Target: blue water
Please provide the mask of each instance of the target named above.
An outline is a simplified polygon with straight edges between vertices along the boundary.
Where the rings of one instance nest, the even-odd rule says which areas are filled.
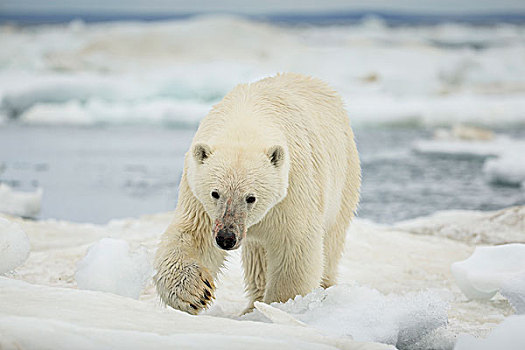
[[[465,14],[445,14],[411,13],[387,11],[364,11],[349,11],[318,13],[275,13],[256,15],[239,15],[249,19],[287,25],[324,25],[357,24],[371,17],[381,18],[387,25],[393,26],[404,25],[432,25],[449,22],[479,25],[491,25],[502,23],[525,24],[525,13],[513,13]],[[122,21],[157,21],[186,19],[208,13],[159,13],[155,14],[149,13],[30,13],[1,12],[0,17],[0,23],[14,23],[22,25],[52,24],[65,23],[75,20],[81,20],[87,23]]]
[[[12,124],[0,128],[0,181],[20,191],[30,191],[42,186],[44,193],[40,219],[53,218],[82,222],[104,223],[115,218],[131,217],[172,210],[176,206],[178,184],[182,172],[183,158],[191,142],[195,128],[167,128],[146,126],[81,128],[77,127],[34,127]],[[525,203],[525,191],[516,187],[495,186],[487,183],[482,174],[483,161],[479,157],[461,158],[426,156],[413,153],[410,148],[413,141],[430,137],[431,131],[418,128],[357,128],[355,132],[363,170],[363,186],[358,216],[382,223],[390,223],[432,213],[438,210],[459,209],[492,210]],[[525,137],[525,130],[507,130],[507,134],[515,138]]]

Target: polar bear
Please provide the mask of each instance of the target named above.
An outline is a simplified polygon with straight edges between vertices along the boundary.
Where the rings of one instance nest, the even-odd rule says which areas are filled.
[[[155,283],[161,300],[174,308],[194,314],[208,307],[214,297],[214,280],[222,266],[228,251],[242,246],[245,287],[249,300],[246,312],[252,309],[255,301],[283,302],[298,295],[305,295],[317,287],[328,287],[336,283],[337,267],[344,244],[346,231],[357,207],[361,180],[360,162],[348,116],[337,93],[320,80],[287,72],[249,84],[238,85],[217,104],[201,122],[185,160],[174,219],[163,235],[157,251]]]

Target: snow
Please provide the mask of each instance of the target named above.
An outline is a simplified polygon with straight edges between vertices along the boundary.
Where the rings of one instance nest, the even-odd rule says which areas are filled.
[[[18,267],[26,261],[30,253],[30,243],[26,234],[18,224],[0,217],[0,275],[4,274]]]
[[[516,243],[487,247],[477,247],[472,256],[465,260],[452,264],[451,269],[453,275],[458,285],[464,294],[470,299],[478,299],[487,300],[493,297],[500,289],[504,283],[508,291],[511,295],[518,291],[513,290],[513,284],[508,282],[519,276],[525,274],[525,244],[520,244]],[[520,289],[520,283],[516,286]],[[521,297],[525,298],[525,293]]]
[[[196,125],[210,107],[239,82],[247,82],[282,71],[293,71],[321,77],[335,87],[343,96],[355,124],[450,125],[460,122],[470,122],[489,126],[522,125],[525,119],[524,78],[525,74],[523,26],[503,24],[489,28],[457,24],[445,24],[429,26],[388,26],[376,19],[369,19],[355,25],[319,26],[300,27],[282,26],[229,16],[204,16],[176,21],[54,25],[31,27],[3,26],[0,30],[0,83],[1,115],[19,118],[22,122],[36,124],[163,123],[180,123]],[[127,110],[133,114],[131,120],[121,117]],[[135,112],[137,106],[143,113]]]
[[[183,348],[200,349],[211,347],[221,349],[265,349],[269,348],[286,349],[332,349],[337,348],[361,350],[390,348],[380,344],[361,344],[348,339],[323,336],[311,329],[306,328],[238,321],[208,316],[193,317],[182,312],[107,293],[35,285],[10,279],[0,278],[0,344],[7,349],[19,347],[26,349],[140,349],[148,348],[163,349]]]
[[[78,263],[75,275],[75,279],[79,288],[83,289],[108,292],[137,299],[153,274],[150,258],[145,248],[139,250],[135,252],[130,252],[130,246],[126,241],[112,238],[104,238],[92,245],[89,249],[85,257]]]
[[[0,213],[2,213],[24,217],[36,217],[40,211],[43,191],[41,188],[34,192],[22,192],[16,191],[7,185],[0,182]]]
[[[525,314],[525,273],[520,273],[516,275],[516,276],[505,281],[501,284],[500,293],[506,298],[507,298],[517,314]]]
[[[343,336],[351,336],[354,340],[379,342],[393,345],[402,348],[415,343],[422,337],[436,329],[446,325],[448,317],[447,313],[448,303],[442,299],[439,293],[427,291],[401,295],[393,294],[385,295],[372,288],[359,286],[337,285],[325,290],[320,287],[304,297],[299,296],[285,303],[274,303],[270,306],[260,303],[256,306],[257,310],[243,318],[251,320],[270,320],[275,323],[282,324],[302,324],[311,326],[322,331],[327,334]],[[291,317],[284,318],[283,313]]]
[[[412,233],[418,234],[439,236],[472,244],[494,244],[517,243],[525,243],[525,206],[516,206],[494,211],[479,212],[462,210],[439,211],[429,216],[412,219],[396,223],[394,227],[399,230]]]
[[[477,339],[469,335],[464,335],[460,336],[454,350],[469,350],[473,349],[480,350],[491,350],[495,349],[516,350],[520,350],[525,348],[525,332],[522,331],[525,329],[525,316],[510,316],[493,330],[486,339]]]
[[[136,219],[115,220],[105,225],[81,224],[52,220],[36,221],[8,218],[20,225],[30,238],[33,250],[27,261],[17,268],[11,279],[0,279],[0,339],[4,342],[18,342],[31,348],[41,348],[32,334],[41,334],[42,343],[58,349],[77,343],[85,348],[95,348],[103,342],[116,349],[133,342],[140,344],[146,339],[160,348],[187,341],[201,347],[203,339],[211,339],[220,347],[227,343],[246,347],[245,339],[253,345],[302,348],[325,345],[353,349],[355,345],[349,338],[382,340],[406,349],[452,349],[458,335],[464,333],[483,338],[498,324],[515,312],[508,300],[496,294],[493,300],[466,302],[450,271],[450,264],[468,258],[476,248],[469,236],[458,236],[453,240],[439,234],[439,226],[459,223],[492,222],[492,230],[512,236],[511,226],[520,227],[519,216],[525,207],[515,207],[499,213],[487,212],[453,212],[436,221],[434,231],[422,220],[428,234],[405,232],[397,227],[383,226],[356,219],[351,226],[340,265],[339,285],[326,291],[317,290],[306,296],[284,304],[258,304],[254,315],[239,316],[248,303],[244,295],[240,251],[231,253],[217,282],[216,300],[210,309],[195,317],[170,309],[159,309],[160,304],[150,278],[138,301],[111,293],[78,289],[75,278],[76,264],[86,256],[90,246],[107,237],[128,242],[131,252],[139,251],[142,245],[152,256],[160,236],[171,220],[172,213],[151,215]],[[109,267],[118,261],[111,250]],[[258,315],[266,322],[253,322],[248,319]],[[106,272],[96,271],[106,276]]]

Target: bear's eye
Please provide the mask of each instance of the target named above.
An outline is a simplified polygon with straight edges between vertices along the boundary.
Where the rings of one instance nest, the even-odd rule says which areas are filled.
[[[249,196],[246,198],[246,202],[249,204],[251,204],[255,202],[256,200],[257,199],[253,196]]]
[[[216,199],[219,199],[220,197],[219,193],[216,191],[212,191],[211,194],[212,197]]]

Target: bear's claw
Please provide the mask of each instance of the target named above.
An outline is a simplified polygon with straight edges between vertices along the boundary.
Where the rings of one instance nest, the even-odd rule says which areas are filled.
[[[208,308],[214,298],[213,294],[215,287],[212,281],[211,275],[207,269],[194,262],[185,264],[179,261],[179,264],[173,264],[163,269],[161,265],[156,276],[155,280],[158,293],[162,301],[167,305],[179,310],[187,312],[194,315],[203,309]]]

